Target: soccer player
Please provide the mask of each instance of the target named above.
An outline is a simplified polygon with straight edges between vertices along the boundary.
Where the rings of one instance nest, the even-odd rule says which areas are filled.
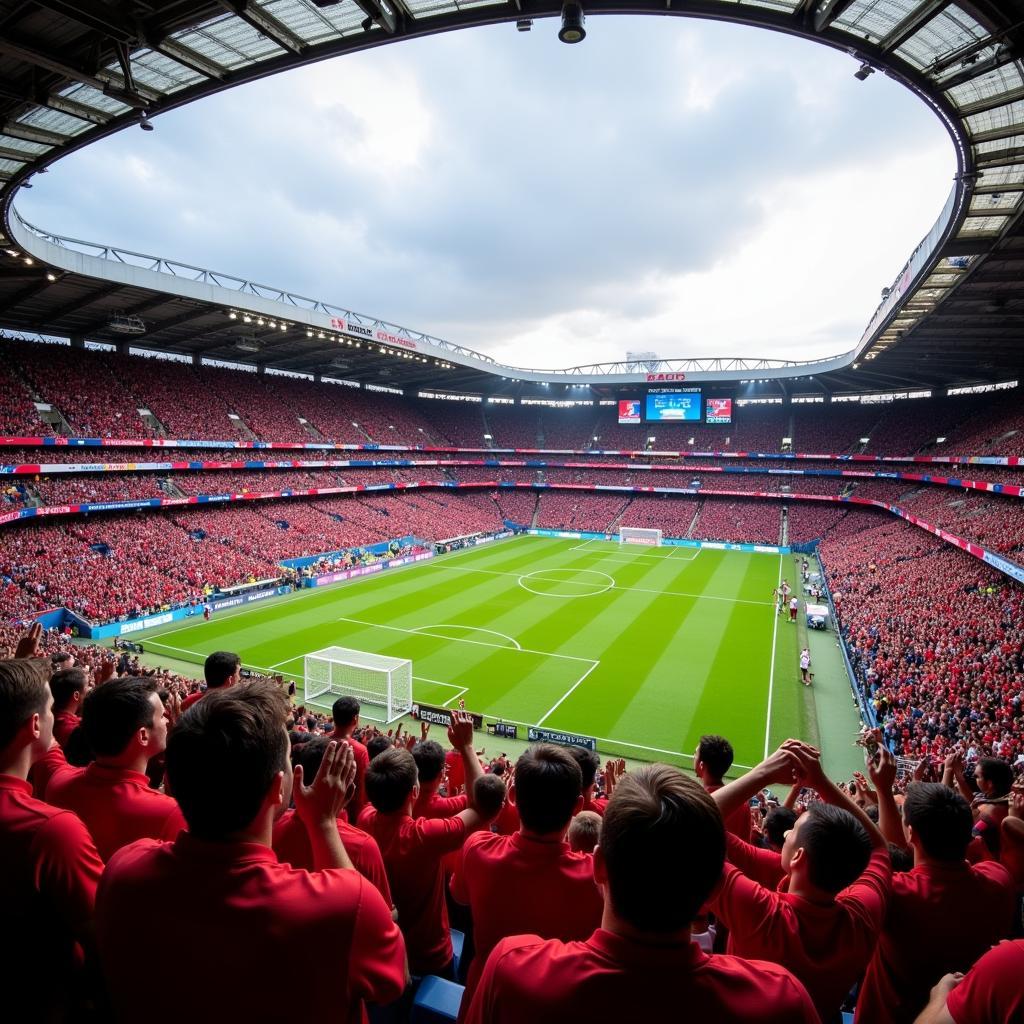
[[[90,693],[83,704],[82,731],[96,759],[83,770],[67,769],[57,772],[47,785],[46,796],[49,803],[74,811],[87,826],[103,859],[109,859],[118,849],[141,838],[172,839],[187,826],[175,799],[151,788],[146,773],[148,762],[166,749],[168,729],[167,715],[153,678],[124,677],[108,681]]]
[[[356,765],[356,790],[347,808],[347,814],[350,821],[354,823],[366,804],[365,777],[370,758],[366,745],[354,738],[353,734],[360,724],[361,703],[353,696],[343,696],[336,699],[332,707],[332,715],[334,728],[329,738],[336,741],[345,740],[352,749]]]
[[[186,711],[211,691],[236,685],[241,680],[241,661],[238,655],[231,652],[219,651],[209,654],[204,663],[204,674],[206,685],[206,690],[191,694],[182,702],[181,711]]]
[[[809,648],[804,648],[801,652],[799,662],[802,675],[802,681],[804,686],[810,686],[811,682],[810,665],[811,661]]]
[[[781,854],[757,849],[728,835],[726,869],[709,907],[729,929],[728,952],[750,959],[770,960],[789,969],[807,988],[824,1022],[836,1020],[842,1004],[871,958],[884,917],[892,877],[887,842],[864,811],[826,777],[815,749],[790,741],[743,777],[716,791],[713,797],[724,816],[744,805],[768,783],[793,781],[794,766],[806,785],[814,788],[825,803],[814,803],[786,834]],[[878,766],[870,768],[890,787],[896,775],[895,762],[885,750]]]
[[[508,837],[483,831],[468,837],[463,848],[462,863],[451,882],[451,893],[456,901],[470,907],[473,920],[476,954],[468,975],[463,1005],[467,1007],[489,953],[502,937],[532,933],[546,939],[581,940],[588,938],[601,921],[603,901],[594,879],[593,857],[571,852],[565,838],[571,819],[583,807],[582,776],[573,751],[546,744],[535,744],[518,758],[515,774],[516,800],[522,827]]]
[[[33,798],[28,776],[31,765],[51,747],[53,726],[52,699],[48,685],[49,659],[0,661],[0,914],[0,962],[4,978],[4,1018],[11,1020],[62,1020],[81,995],[83,957],[89,946],[96,889],[104,865],[84,824],[76,815]]]
[[[733,765],[734,753],[732,745],[726,738],[715,735],[706,735],[701,737],[694,758],[694,772],[708,793],[712,794],[723,787],[725,775]],[[724,820],[727,831],[748,843],[752,841],[753,827],[752,818],[749,806],[740,806]]]
[[[909,1024],[928,1002],[930,989],[944,974],[967,970],[992,944],[1010,935],[1014,909],[1015,886],[1007,869],[994,861],[971,865],[965,860],[973,825],[971,809],[963,797],[941,784],[915,782],[908,786],[904,800],[902,830],[915,858],[912,871],[895,874],[886,921],[857,999],[856,1021],[871,1024],[881,1019],[894,1024]],[[896,816],[891,791],[879,787],[880,816]],[[890,840],[894,838],[883,824],[882,830]]]
[[[212,614],[212,610],[210,604],[204,604],[203,615],[204,621],[209,622]]]
[[[216,689],[182,715],[171,734],[167,751],[167,775],[189,826],[172,844],[144,839],[117,852],[107,866],[97,896],[96,921],[100,957],[118,1018],[157,1024],[217,1020],[285,1021],[295,1018],[297,998],[309,1020],[361,1021],[364,1001],[386,1003],[400,997],[406,982],[404,944],[390,909],[375,887],[353,868],[336,826],[355,773],[351,752],[345,744],[329,744],[315,781],[307,788],[301,765],[290,771],[286,697],[267,679]],[[299,870],[279,863],[271,848],[272,825],[292,798],[309,837],[315,871]],[[158,948],[183,953],[201,941],[208,954],[190,957],[177,979],[154,994],[154,946],[138,928],[145,907],[159,910]],[[307,977],[311,962],[323,971],[324,983],[302,985],[298,994],[293,981]]]
[[[444,890],[444,857],[461,848],[467,835],[487,825],[499,813],[500,801],[493,806],[477,806],[479,796],[474,784],[484,776],[473,747],[473,721],[468,715],[455,711],[448,737],[463,759],[471,805],[451,818],[415,819],[410,815],[419,795],[416,761],[406,748],[389,748],[371,761],[367,772],[366,787],[369,802],[357,824],[376,839],[382,854],[408,950],[410,969],[414,975],[433,974],[451,977],[453,955]]]
[[[798,599],[795,595],[789,600],[789,621],[795,624],[797,620],[797,616],[799,604]]]
[[[594,855],[595,878],[603,894],[602,924],[587,940],[568,943],[525,934],[501,940],[490,955],[465,1017],[468,1024],[564,1024],[568,1020],[627,1021],[647,1012],[657,1019],[670,1019],[675,1008],[690,1021],[815,1024],[820,1020],[806,991],[790,973],[777,965],[704,954],[691,940],[690,925],[718,881],[724,864],[725,838],[721,817],[710,795],[676,768],[652,764],[625,776],[617,786],[603,820],[601,843]]]

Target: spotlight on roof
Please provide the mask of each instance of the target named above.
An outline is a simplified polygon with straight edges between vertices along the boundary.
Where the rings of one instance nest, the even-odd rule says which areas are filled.
[[[568,44],[575,44],[581,42],[586,37],[584,12],[580,3],[569,0],[562,7],[562,23],[558,35],[559,40]]]
[[[141,130],[149,132],[154,131],[154,125],[150,122],[148,114],[145,110],[140,113],[140,121],[139,125]]]
[[[865,81],[869,76],[873,74],[875,70],[871,65],[866,62],[863,62],[855,73],[854,77],[860,81]]]
[[[526,18],[516,20],[516,28],[518,32],[529,32],[532,28],[534,19]]]

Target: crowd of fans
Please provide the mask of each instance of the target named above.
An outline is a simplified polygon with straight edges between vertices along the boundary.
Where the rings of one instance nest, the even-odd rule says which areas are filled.
[[[481,1024],[560,1024],[572,1013],[594,1020],[622,1019],[637,1012],[773,1024],[823,1024],[851,1007],[862,1024],[1012,1024],[1024,1009],[1018,974],[1024,951],[1015,904],[1024,881],[1024,789],[1013,784],[1009,759],[947,760],[939,781],[898,779],[897,763],[877,731],[865,733],[866,768],[849,783],[830,780],[814,747],[789,739],[752,769],[729,782],[734,753],[726,737],[705,734],[694,751],[692,776],[665,764],[628,768],[582,748],[535,743],[514,759],[477,750],[472,716],[453,710],[448,727],[377,728],[362,722],[360,701],[342,694],[327,714],[294,704],[294,688],[282,677],[244,676],[238,655],[222,651],[207,656],[201,685],[163,670],[146,670],[131,653],[70,644],[37,628],[0,636],[0,811],[0,896],[6,913],[0,948],[10,978],[4,1006],[16,1019],[175,1022],[187,1019],[283,1020],[296,1013],[294,984],[228,984],[256,963],[272,965],[275,978],[302,981],[301,1012],[315,1019],[452,1020]],[[187,975],[165,985],[138,923],[149,907],[160,907],[160,947],[193,949],[197,934],[217,954],[190,958]],[[307,983],[310,970],[329,972],[330,983]]]

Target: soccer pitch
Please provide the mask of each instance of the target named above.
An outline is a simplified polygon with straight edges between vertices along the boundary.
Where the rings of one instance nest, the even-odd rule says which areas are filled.
[[[755,765],[769,746],[789,736],[808,737],[812,728],[798,679],[796,629],[777,616],[770,597],[781,576],[792,578],[793,560],[781,555],[675,547],[652,548],[608,542],[519,537],[320,590],[310,589],[265,605],[142,635],[147,652],[199,663],[213,650],[235,650],[246,667],[288,675],[302,685],[303,655],[333,645],[412,660],[415,701],[451,707],[461,696],[468,709],[494,719],[595,736],[602,751],[643,759],[662,759],[688,765],[701,733],[720,732],[733,742],[738,767]]]

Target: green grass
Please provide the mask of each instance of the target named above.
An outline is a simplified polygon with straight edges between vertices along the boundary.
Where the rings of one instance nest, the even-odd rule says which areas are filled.
[[[197,663],[215,649],[237,650],[246,666],[295,676],[301,685],[302,654],[335,645],[413,660],[415,700],[449,707],[462,695],[468,708],[485,716],[595,736],[604,752],[688,765],[701,733],[717,732],[731,738],[739,767],[758,763],[767,745],[791,736],[814,739],[815,725],[798,683],[796,629],[775,615],[770,596],[781,574],[790,575],[792,562],[777,555],[668,547],[655,549],[611,543],[522,537],[321,590],[308,590],[273,603],[143,635],[147,651]]]

